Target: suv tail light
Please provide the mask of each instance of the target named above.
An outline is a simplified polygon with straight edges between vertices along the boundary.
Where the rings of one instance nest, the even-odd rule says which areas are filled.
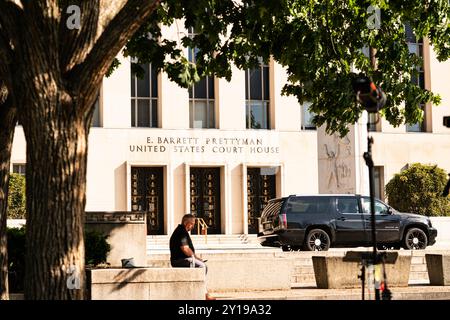
[[[283,229],[287,229],[287,217],[286,213],[282,213],[281,215],[280,213],[280,227]]]

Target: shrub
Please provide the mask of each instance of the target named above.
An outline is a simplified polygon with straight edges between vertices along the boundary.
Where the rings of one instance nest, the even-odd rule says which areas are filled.
[[[108,253],[110,252],[110,246],[106,239],[108,236],[96,231],[85,231],[85,246],[86,250],[85,255],[85,265],[96,265],[106,263]]]
[[[24,286],[25,262],[26,243],[25,242],[25,227],[19,228],[7,228],[8,269],[9,291],[13,293],[18,293],[23,292]],[[108,254],[110,250],[110,246],[107,241],[107,236],[95,231],[85,231],[85,265],[97,265],[105,262]]]
[[[405,212],[410,212],[430,216],[443,216],[450,215],[450,202],[449,198],[441,196],[447,181],[447,175],[445,171],[435,165],[424,165],[419,163],[415,163],[405,170],[397,174],[390,180],[386,186],[386,195],[391,206],[400,211]]]
[[[9,182],[8,205],[8,210],[7,215],[9,219],[26,219],[26,207],[25,184],[25,176],[15,173],[11,173]]]

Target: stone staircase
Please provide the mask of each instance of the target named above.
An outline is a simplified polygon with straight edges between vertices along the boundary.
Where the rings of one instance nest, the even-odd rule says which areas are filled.
[[[265,249],[260,244],[255,234],[246,235],[242,234],[225,235],[223,234],[213,234],[211,235],[191,235],[192,241],[196,250],[215,250],[238,249]],[[147,254],[151,254],[169,252],[169,245],[170,235],[149,235],[147,238]]]
[[[412,256],[409,282],[412,283],[429,283],[429,280],[427,268],[425,256],[426,251],[412,251]]]
[[[294,266],[291,277],[292,288],[309,287],[316,287],[315,277],[311,258],[314,252],[300,251],[283,252],[280,248],[274,248],[264,247],[260,245],[255,235],[209,235],[206,242],[205,237],[201,235],[191,235],[195,247],[205,259],[223,259],[244,257],[260,258],[268,258],[271,256],[279,256],[288,257],[294,260]],[[149,265],[156,266],[169,266],[169,236],[147,236],[147,248]],[[412,256],[409,283],[412,284],[425,284],[429,283],[427,268],[425,258],[425,253],[432,253],[432,250],[422,250],[418,251],[411,251]],[[332,249],[330,251],[347,251],[355,249]],[[371,250],[365,248],[361,250]]]

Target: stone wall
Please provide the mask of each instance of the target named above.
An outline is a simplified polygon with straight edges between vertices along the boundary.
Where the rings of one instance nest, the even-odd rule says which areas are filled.
[[[205,286],[205,277],[204,270],[196,268],[133,268],[129,269],[121,268],[110,268],[106,269],[93,269],[87,270],[88,297],[92,300],[204,300],[206,291]]]
[[[94,230],[102,233],[108,235],[107,240],[111,247],[111,250],[106,261],[112,266],[121,267],[121,259],[133,258],[136,266],[146,266],[146,218],[145,213],[131,212],[86,212],[85,221],[85,226],[86,230]]]

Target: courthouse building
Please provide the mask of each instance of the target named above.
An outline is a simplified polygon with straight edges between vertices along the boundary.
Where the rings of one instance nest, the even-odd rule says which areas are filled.
[[[269,199],[294,194],[343,193],[357,193],[368,194],[368,174],[362,155],[367,148],[366,114],[351,129],[349,135],[341,140],[337,135],[327,136],[322,128],[316,129],[310,122],[311,117],[306,105],[300,106],[295,96],[281,96],[281,89],[288,79],[285,70],[273,61],[254,70],[239,70],[234,68],[231,83],[223,79],[207,77],[190,89],[184,89],[169,80],[166,74],[154,72],[151,65],[146,65],[144,80],[131,75],[130,60],[121,57],[121,66],[111,77],[104,79],[89,139],[86,211],[147,211],[148,234],[169,235],[180,221],[183,214],[190,212],[203,219],[209,227],[208,234],[232,234],[255,233],[260,212]],[[408,39],[411,49],[424,57],[425,64],[417,81],[421,85],[442,96],[441,106],[424,105],[425,119],[422,124],[394,128],[384,120],[372,126],[370,134],[374,137],[373,153],[377,196],[383,199],[384,186],[393,175],[414,162],[433,163],[450,172],[450,130],[442,125],[442,117],[450,114],[450,62],[440,63],[426,41],[416,41],[413,36]],[[22,173],[26,170],[26,146],[22,128],[18,125],[15,134],[12,156],[11,171]],[[191,50],[186,49],[186,56],[192,57]]]

